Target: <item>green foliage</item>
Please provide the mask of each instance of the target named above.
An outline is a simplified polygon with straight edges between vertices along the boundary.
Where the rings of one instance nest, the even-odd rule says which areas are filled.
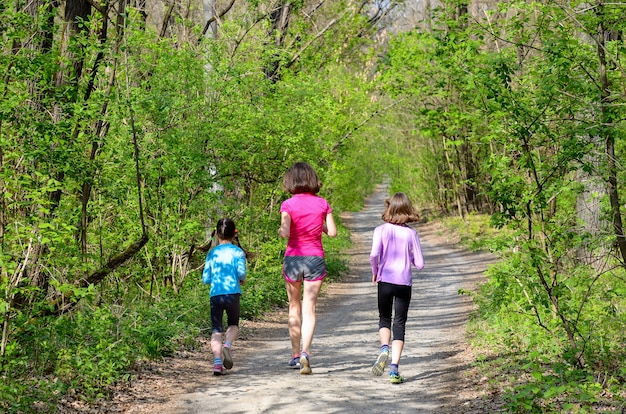
[[[136,307],[113,305],[102,307],[85,307],[79,312],[49,321],[40,320],[21,324],[26,328],[17,342],[11,343],[2,362],[5,380],[2,386],[4,398],[0,402],[0,407],[7,412],[24,412],[35,406],[48,404],[50,410],[66,392],[81,399],[90,400],[107,396],[113,383],[130,380],[130,373],[137,360],[145,358],[155,359],[170,355],[173,351],[182,347],[193,347],[202,327],[209,318],[207,291],[198,290],[195,284],[190,288],[185,287],[182,295],[165,298],[156,303],[135,301]],[[38,379],[23,382],[22,378],[31,376]]]
[[[120,379],[120,376],[128,370],[133,356],[130,347],[121,337],[116,318],[106,309],[95,309],[93,313],[80,312],[72,317],[59,318],[53,321],[31,321],[24,325],[25,331],[19,338],[19,342],[13,342],[2,360],[5,376],[4,388],[6,399],[1,400],[2,408],[10,412],[18,412],[29,411],[29,407],[48,404],[51,408],[67,391],[88,398],[94,398],[103,395],[107,386]],[[28,380],[26,384],[36,381],[37,386],[22,387],[20,379],[27,373],[37,380]]]
[[[491,217],[487,215],[473,214],[462,217],[441,217],[440,219],[446,228],[446,232],[456,235],[459,243],[463,246],[472,250],[478,250],[501,251],[503,244],[510,242],[510,236],[505,230],[496,228],[492,224]]]
[[[498,119],[484,116],[483,102],[480,98],[484,88],[479,82],[481,78],[477,70],[482,64],[480,44],[469,31],[449,32],[442,31],[424,32],[415,30],[395,36],[390,43],[389,51],[383,66],[383,84],[392,97],[403,100],[404,111],[399,111],[392,123],[400,127],[387,141],[391,179],[420,204],[446,213],[455,208],[461,216],[468,211],[483,211],[484,207],[487,175],[482,171],[482,161],[492,149],[484,138],[497,123]]]
[[[553,290],[563,289],[559,296],[562,307],[559,314],[555,313],[549,298],[545,297],[535,269],[537,260],[519,252],[508,256],[488,270],[488,281],[474,297],[480,307],[470,326],[474,342],[482,348],[499,354],[509,363],[494,361],[483,369],[511,379],[508,385],[511,390],[503,395],[509,410],[517,412],[560,412],[565,409],[574,412],[591,412],[597,404],[613,406],[624,402],[624,376],[620,369],[624,354],[624,299],[611,292],[623,289],[623,272],[619,271],[595,281],[590,273],[573,268],[568,276],[558,280]],[[563,326],[559,315],[575,323],[577,337],[586,365],[578,369],[575,364],[580,358],[578,351],[562,338],[566,336],[559,332]],[[521,367],[522,373],[515,372]]]
[[[501,354],[501,357],[481,360],[482,370],[494,381],[500,381],[499,386],[507,390],[502,396],[504,409],[508,412],[531,413],[559,413],[563,412],[584,413],[619,410],[625,402],[624,395],[623,377],[603,371],[592,374],[588,370],[574,369],[569,365],[556,362],[552,350],[544,346],[546,339],[540,334],[539,338],[530,341],[535,348],[531,351],[520,350],[514,353]],[[519,330],[528,326],[520,325]]]
[[[275,267],[274,269],[268,268],[266,273],[252,272],[248,274],[246,283],[243,289],[243,294],[241,299],[242,317],[247,319],[251,319],[262,315],[272,308],[284,306],[287,302],[281,267]]]

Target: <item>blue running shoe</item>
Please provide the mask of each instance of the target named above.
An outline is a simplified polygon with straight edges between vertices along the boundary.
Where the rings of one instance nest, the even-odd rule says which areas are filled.
[[[230,370],[233,366],[233,360],[231,351],[230,347],[224,346],[222,349],[222,353],[223,359],[224,357],[223,364],[224,368]]]
[[[399,384],[404,382],[404,377],[403,377],[397,372],[391,372],[390,375],[390,382],[393,384]]]
[[[300,357],[294,357],[289,361],[288,366],[290,368],[295,369],[299,369],[300,367]]]
[[[310,365],[310,361],[308,355],[305,353],[303,353],[300,358],[299,363],[300,361],[300,374],[307,375],[311,374],[312,372]]]
[[[389,356],[389,352],[381,352],[372,368],[372,373],[376,376],[381,376],[383,373],[388,363]]]

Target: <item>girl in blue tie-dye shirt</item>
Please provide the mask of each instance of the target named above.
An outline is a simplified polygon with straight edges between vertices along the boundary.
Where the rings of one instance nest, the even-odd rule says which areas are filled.
[[[239,329],[241,285],[246,279],[246,255],[242,249],[232,243],[237,233],[233,219],[223,218],[217,222],[216,233],[219,243],[215,248],[211,249],[207,255],[202,278],[203,284],[210,284],[210,308],[212,329],[211,346],[214,357],[214,375],[223,375],[224,369],[231,369],[233,365],[231,347],[238,334]],[[225,335],[222,322],[224,312],[226,313],[228,324]]]

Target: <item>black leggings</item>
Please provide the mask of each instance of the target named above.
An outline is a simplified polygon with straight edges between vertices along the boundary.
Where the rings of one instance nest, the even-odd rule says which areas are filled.
[[[405,333],[405,328],[412,291],[412,286],[399,285],[382,282],[378,283],[379,328],[385,328],[392,329],[393,336],[391,340],[400,340],[404,341]],[[393,330],[391,324],[392,310],[394,315],[393,322]]]

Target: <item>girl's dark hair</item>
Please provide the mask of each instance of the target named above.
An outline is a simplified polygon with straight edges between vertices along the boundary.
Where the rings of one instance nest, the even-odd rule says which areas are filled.
[[[321,188],[322,184],[316,172],[308,163],[302,162],[298,162],[293,164],[286,173],[283,180],[283,189],[291,194],[308,193],[317,194]]]
[[[395,224],[402,224],[419,221],[419,214],[412,205],[411,201],[405,193],[397,192],[390,198],[385,201],[386,208],[382,216],[383,221]]]
[[[216,233],[219,239],[226,240],[233,240],[236,235],[236,229],[235,224],[233,220],[229,218],[222,218],[218,220],[216,228]]]

